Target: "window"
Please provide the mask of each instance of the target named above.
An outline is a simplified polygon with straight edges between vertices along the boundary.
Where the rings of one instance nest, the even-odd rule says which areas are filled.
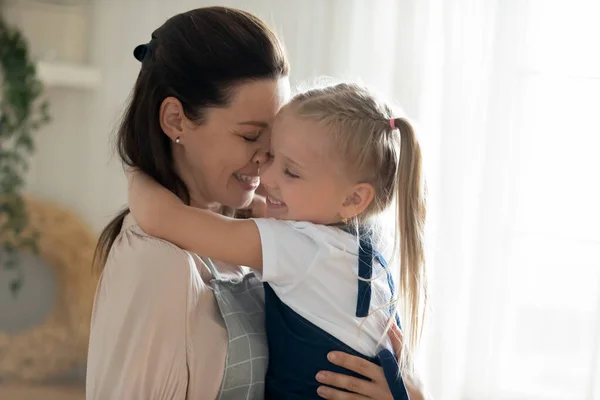
[[[496,367],[493,380],[495,399],[549,399],[600,400],[600,2],[579,0],[571,1],[530,0],[522,3],[524,15],[524,45],[515,77],[517,81],[510,148],[509,212],[505,225],[505,257],[501,265],[506,279],[501,301],[497,302],[499,338],[494,354]]]

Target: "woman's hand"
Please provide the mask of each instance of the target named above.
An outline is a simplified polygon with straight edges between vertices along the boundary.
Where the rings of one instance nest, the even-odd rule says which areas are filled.
[[[433,400],[430,394],[425,393],[424,385],[414,370],[412,375],[403,375],[403,381],[406,389],[411,400]],[[393,349],[398,358],[401,354],[403,342],[402,341],[402,332],[396,324],[393,324],[389,330],[388,335],[392,343]]]
[[[364,359],[340,352],[331,352],[327,357],[332,363],[367,377],[370,381],[346,375],[323,371],[319,372],[316,379],[321,383],[350,391],[350,393],[325,386],[320,386],[317,393],[323,398],[336,400],[364,400],[368,399],[381,400],[393,400],[393,397],[381,367]],[[417,377],[403,376],[403,379],[406,389],[411,400],[433,400],[424,393],[423,385]],[[402,344],[402,334],[399,328],[394,324],[388,333],[396,354],[401,354]]]
[[[364,400],[368,399],[383,400],[394,400],[381,367],[362,358],[353,356],[342,352],[330,352],[327,359],[334,364],[364,376],[371,381],[345,375],[326,371],[322,371],[317,374],[317,381],[324,384],[350,391],[351,393],[346,392],[325,386],[320,386],[317,391],[318,395],[325,399],[350,400]]]

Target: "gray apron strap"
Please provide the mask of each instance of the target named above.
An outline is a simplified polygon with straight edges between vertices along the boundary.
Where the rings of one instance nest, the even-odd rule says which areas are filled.
[[[209,271],[216,280],[221,281],[222,277],[220,273],[210,258],[198,256],[199,255],[194,254],[194,256],[198,258],[201,262],[202,264],[206,266]]]

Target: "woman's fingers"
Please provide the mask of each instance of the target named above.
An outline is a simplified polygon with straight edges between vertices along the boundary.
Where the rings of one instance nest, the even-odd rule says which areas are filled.
[[[384,380],[385,382],[385,377],[382,370],[379,366],[368,361],[360,357],[353,356],[349,354],[341,352],[332,352],[328,354],[328,360],[334,364],[359,374],[377,382]]]
[[[323,386],[320,387],[318,393],[322,398],[330,399],[351,400],[367,399],[386,400],[392,400],[392,396],[387,383],[385,376],[381,367],[362,358],[339,352],[330,352],[328,356],[329,361],[336,365],[357,373],[369,379],[363,379],[341,374],[326,371],[322,371],[317,374],[317,381],[337,388],[344,389],[353,393],[350,393]]]
[[[423,389],[420,383],[414,380],[409,376],[405,376],[403,380],[407,391],[411,400],[425,400]]]
[[[321,398],[335,400],[362,400],[377,399],[372,397],[368,397],[354,393],[351,393],[324,386],[320,386],[317,391],[317,393]]]
[[[395,322],[393,323],[388,331],[388,335],[391,341],[392,345],[395,355],[399,358],[402,352],[403,341],[403,337],[402,332]]]
[[[325,371],[320,371],[316,377],[317,381],[337,388],[345,389],[355,394],[363,395],[369,398],[373,398],[377,391],[377,386],[370,381],[346,375]],[[336,398],[347,398],[345,397],[333,397]],[[341,393],[346,393],[344,392],[338,391]]]

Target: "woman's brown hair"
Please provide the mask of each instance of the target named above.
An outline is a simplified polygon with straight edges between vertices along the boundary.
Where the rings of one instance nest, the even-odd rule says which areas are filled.
[[[125,165],[141,170],[189,204],[189,190],[174,169],[170,141],[161,129],[158,117],[160,106],[165,98],[172,96],[180,101],[187,117],[201,124],[204,110],[209,107],[222,107],[228,104],[236,85],[249,80],[276,78],[288,75],[289,65],[283,47],[274,33],[258,18],[244,11],[223,7],[208,7],[193,10],[174,16],[153,32],[150,43],[136,47],[134,54],[142,65],[117,133],[116,143],[119,157]],[[122,227],[123,221],[129,211],[126,207],[105,227],[100,236],[94,257],[94,264],[99,271],[103,268],[111,248]]]

